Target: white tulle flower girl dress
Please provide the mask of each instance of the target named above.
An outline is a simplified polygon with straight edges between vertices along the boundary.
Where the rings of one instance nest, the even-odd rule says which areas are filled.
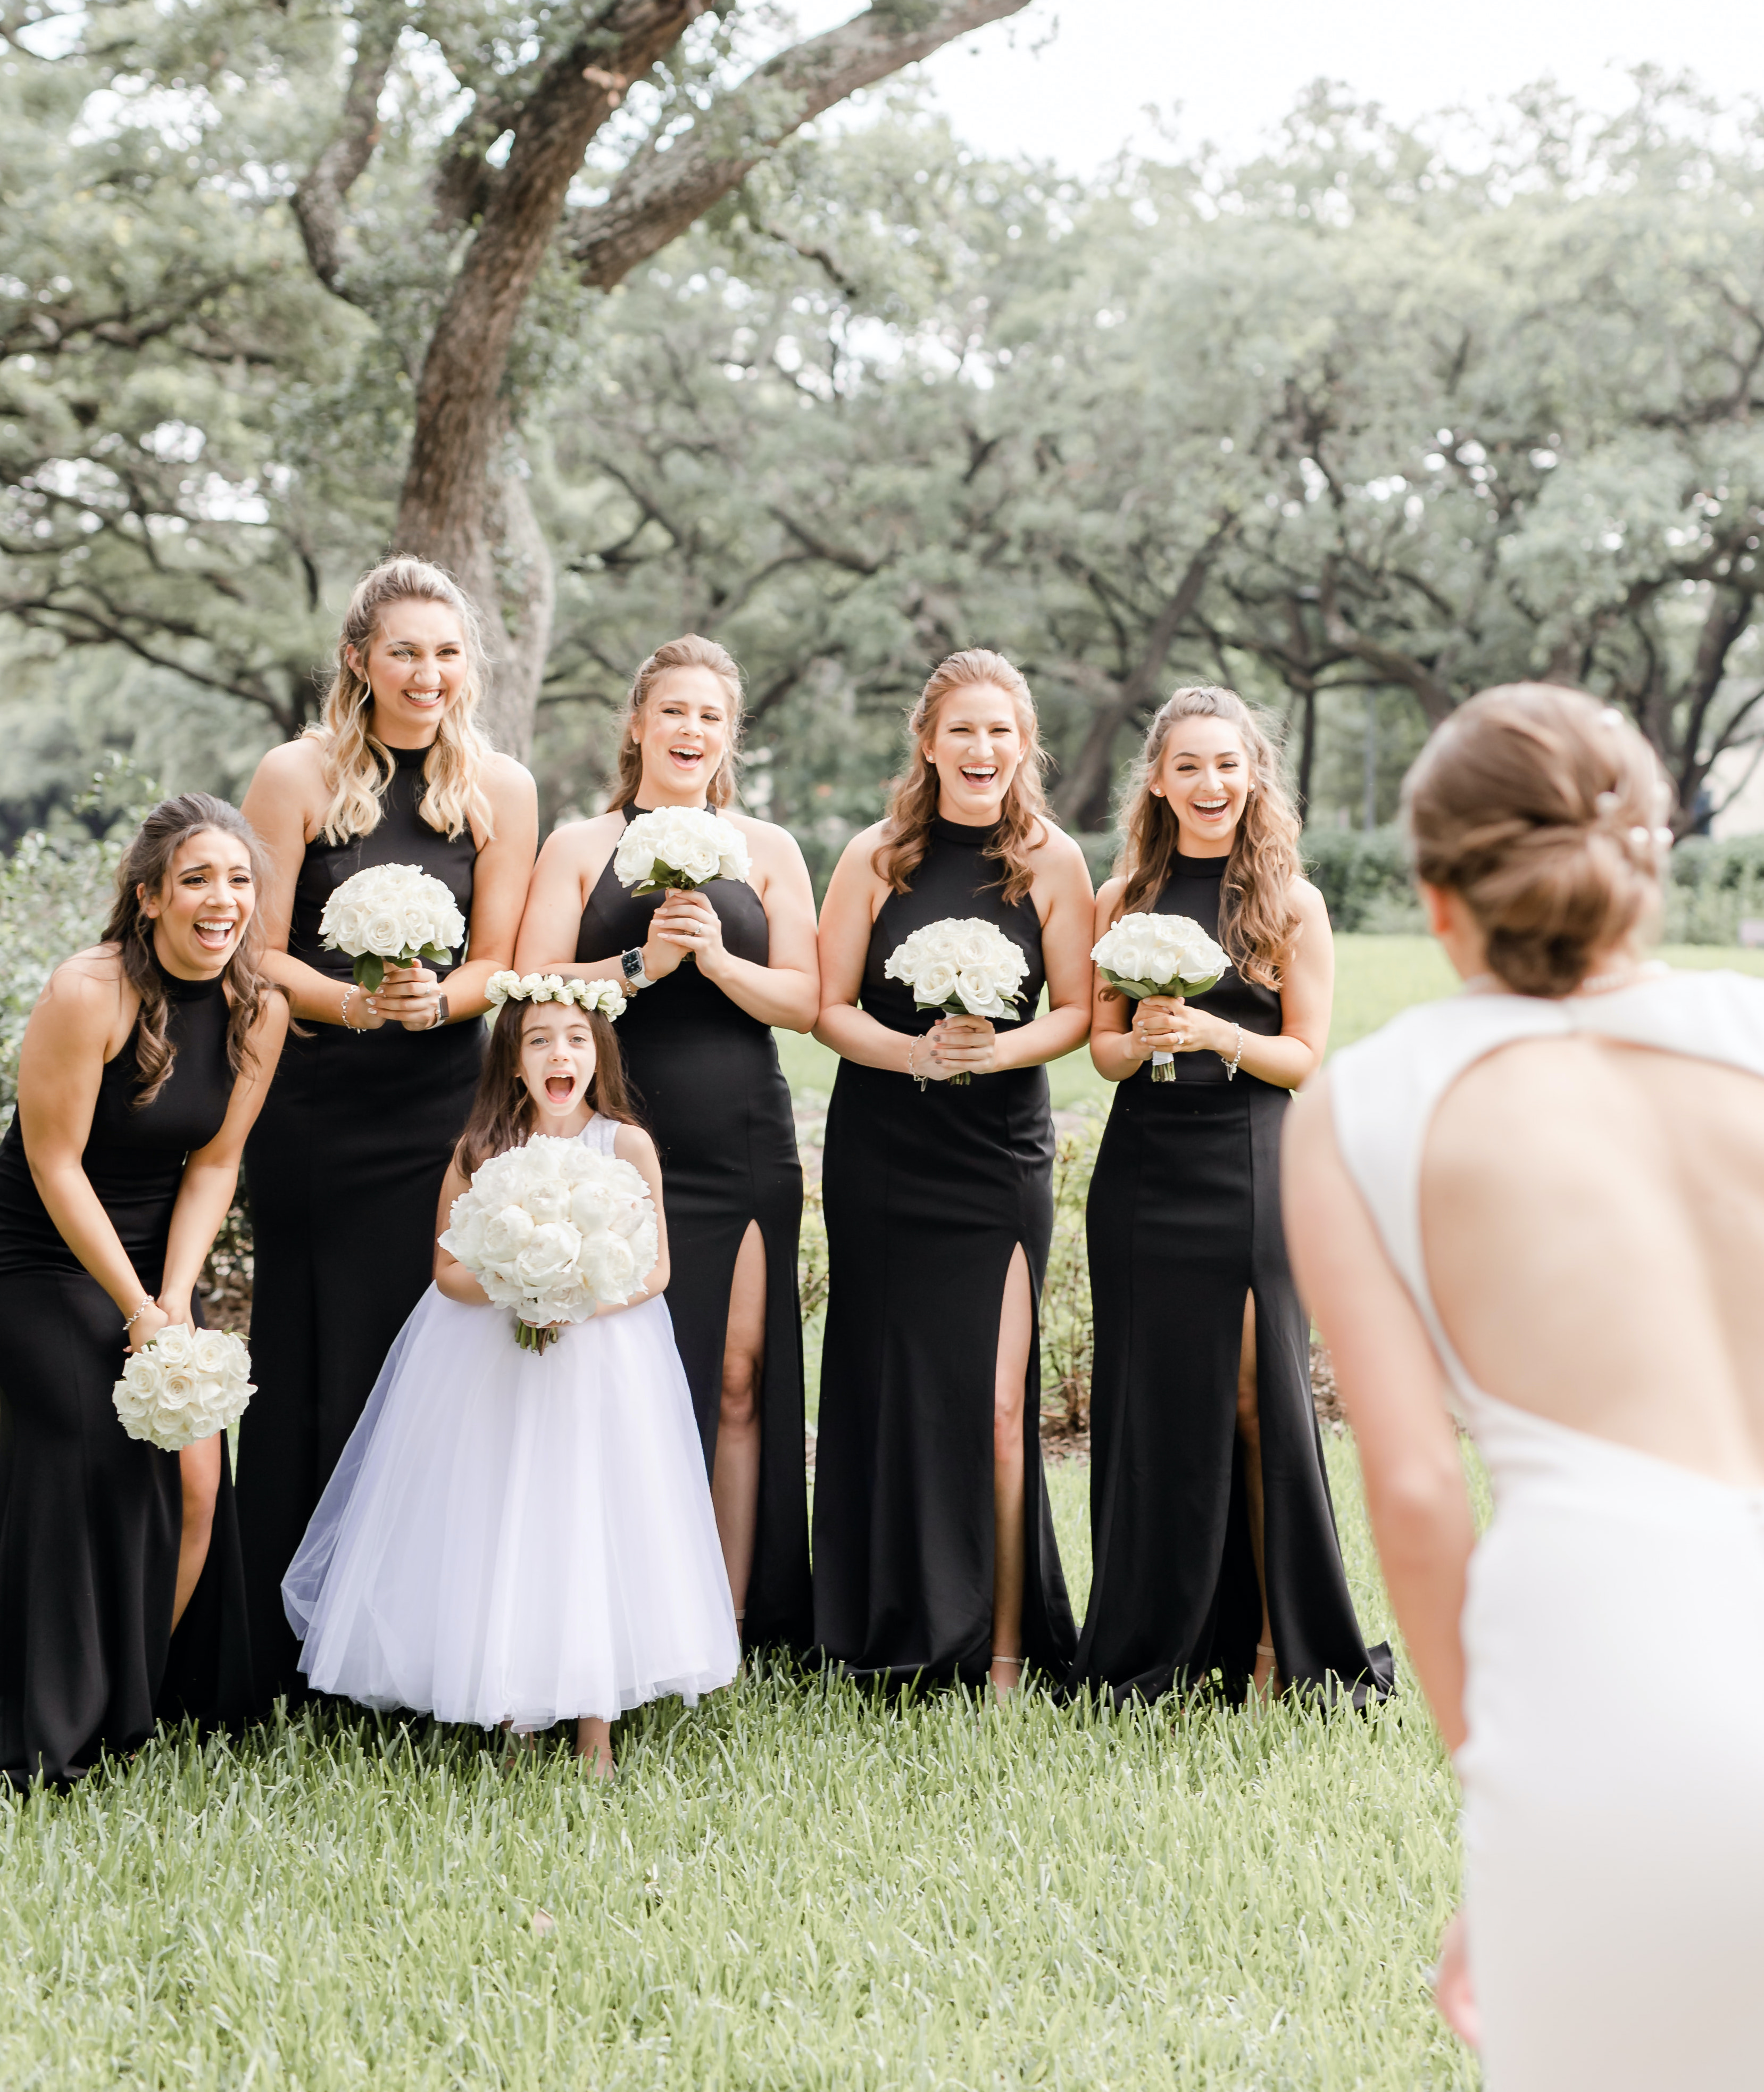
[[[374,1706],[430,1710],[442,1720],[535,1730],[565,1718],[613,1718],[642,1703],[673,1693],[688,1701],[731,1681],[740,1665],[737,1635],[698,1433],[664,1297],[568,1328],[541,1354],[517,1347],[508,1311],[452,1300],[431,1285],[399,1335],[283,1584],[283,1601],[310,1686]],[[616,1123],[596,1113],[578,1137],[600,1153],[612,1153]]]

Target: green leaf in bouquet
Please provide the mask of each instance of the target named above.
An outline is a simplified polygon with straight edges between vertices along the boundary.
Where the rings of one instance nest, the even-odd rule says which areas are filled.
[[[451,961],[451,949],[432,944],[425,944],[416,955],[417,958],[439,965],[445,965]]]
[[[356,957],[353,966],[354,980],[371,992],[377,991],[383,985],[386,963],[378,954],[368,953]]]

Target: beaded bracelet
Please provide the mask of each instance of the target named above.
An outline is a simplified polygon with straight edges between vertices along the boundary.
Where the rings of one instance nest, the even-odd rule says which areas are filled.
[[[1234,1023],[1234,1029],[1236,1034],[1235,1050],[1233,1057],[1226,1065],[1226,1075],[1228,1082],[1233,1079],[1241,1064],[1244,1040],[1244,1035],[1241,1025]]]
[[[140,1316],[155,1303],[152,1296],[145,1296],[132,1313],[126,1318],[123,1326],[126,1332]]]

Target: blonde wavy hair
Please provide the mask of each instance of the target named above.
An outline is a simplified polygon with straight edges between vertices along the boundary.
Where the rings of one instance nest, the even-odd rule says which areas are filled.
[[[881,836],[871,862],[876,873],[896,893],[909,891],[913,875],[925,857],[939,798],[939,779],[927,747],[945,698],[958,689],[985,684],[998,687],[1013,701],[1023,741],[1023,753],[1005,797],[1000,833],[984,853],[1003,867],[1003,898],[1013,905],[1030,893],[1033,876],[1031,857],[1040,829],[1053,825],[1041,781],[1048,760],[1040,741],[1038,720],[1031,692],[1021,672],[1004,656],[987,649],[969,649],[949,656],[935,668],[907,718],[906,728],[911,749],[908,767],[893,784]]]
[[[482,779],[491,747],[473,722],[484,689],[486,667],[481,622],[472,601],[446,570],[411,555],[387,559],[361,577],[352,594],[338,638],[335,672],[318,722],[305,731],[321,745],[325,780],[331,795],[321,825],[326,840],[333,844],[373,832],[382,816],[382,795],[396,769],[394,758],[369,730],[374,702],[370,681],[350,663],[351,648],[364,662],[388,607],[400,601],[441,603],[458,616],[465,639],[467,665],[464,687],[443,713],[437,736],[423,765],[425,790],[418,810],[430,826],[453,838],[473,822],[487,837],[495,832]]]
[[[1126,880],[1119,914],[1148,908],[1169,878],[1178,845],[1178,822],[1167,800],[1151,790],[1172,733],[1182,720],[1200,717],[1221,719],[1239,734],[1250,769],[1250,792],[1233,839],[1221,887],[1218,940],[1244,978],[1270,989],[1280,986],[1280,960],[1297,934],[1299,921],[1291,890],[1303,872],[1297,843],[1301,827],[1281,775],[1278,750],[1253,713],[1237,693],[1220,686],[1195,685],[1177,689],[1155,715],[1130,778],[1119,822],[1122,843],[1115,871]]]
[[[707,787],[707,805],[720,810],[735,797],[743,704],[742,674],[732,656],[717,642],[697,634],[687,634],[662,645],[640,664],[630,685],[620,722],[616,780],[607,809],[614,811],[635,803],[643,775],[642,753],[631,733],[658,682],[672,670],[706,668],[720,680],[727,693],[729,708],[729,733],[724,756]]]

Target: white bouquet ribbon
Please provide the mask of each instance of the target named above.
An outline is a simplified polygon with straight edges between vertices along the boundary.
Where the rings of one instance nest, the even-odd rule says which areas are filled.
[[[718,879],[747,882],[751,862],[744,838],[731,822],[707,809],[668,807],[638,814],[629,822],[612,855],[615,876],[638,897],[669,890],[691,891]]]
[[[237,1335],[218,1330],[197,1330],[184,1325],[168,1325],[129,1357],[112,1391],[113,1402],[127,1435],[168,1451],[177,1451],[231,1426],[242,1414],[254,1391],[248,1346]]]
[[[935,1009],[946,1014],[968,1014],[995,1019],[1011,1018],[1030,962],[1022,948],[994,924],[982,918],[945,918],[914,931],[897,945],[884,963],[884,975],[912,988],[917,1007]],[[947,1078],[952,1084],[967,1085],[971,1077],[962,1070]]]
[[[1202,993],[1217,984],[1230,963],[1226,953],[1191,918],[1136,912],[1122,917],[1092,947],[1092,957],[1109,984],[1135,1001],[1154,996],[1188,997]],[[1174,1055],[1162,1051],[1153,1051],[1151,1078],[1155,1083],[1174,1081]]]
[[[465,938],[467,928],[452,893],[442,881],[413,865],[394,863],[365,867],[340,883],[326,904],[319,925],[324,945],[353,957],[355,980],[371,991],[380,988],[387,963],[407,967],[422,959],[444,965]]]
[[[478,1280],[492,1303],[515,1310],[517,1340],[522,1348],[542,1352],[558,1333],[554,1325],[586,1321],[600,1305],[629,1301],[656,1262],[659,1252],[658,1218],[646,1182],[636,1167],[616,1156],[591,1152],[577,1139],[538,1135],[481,1165],[467,1191],[455,1200],[440,1245]]]

